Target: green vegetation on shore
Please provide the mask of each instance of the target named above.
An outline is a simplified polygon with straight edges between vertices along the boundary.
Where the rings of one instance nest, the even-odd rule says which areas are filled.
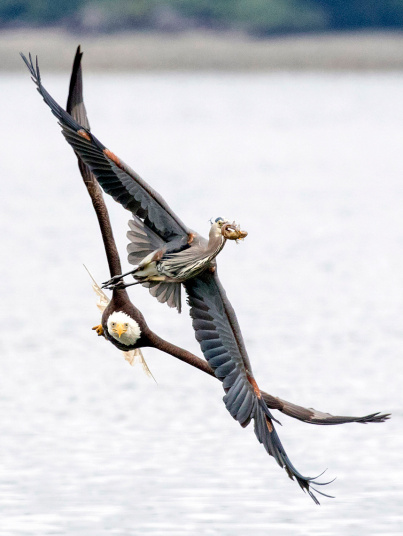
[[[68,0],[68,2],[56,2],[48,0],[2,0],[0,7],[0,27],[7,27],[62,25],[74,31],[111,32],[132,29],[149,29],[171,31],[176,31],[201,28],[245,31],[254,35],[267,35],[283,33],[340,30],[403,28],[403,0],[348,0],[165,0]]]

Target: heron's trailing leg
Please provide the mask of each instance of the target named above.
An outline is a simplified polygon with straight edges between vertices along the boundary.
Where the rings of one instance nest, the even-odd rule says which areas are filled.
[[[103,283],[101,288],[107,288],[109,289],[111,285],[114,285],[118,282],[122,280],[125,276],[133,274],[138,270],[138,266],[135,267],[135,268],[130,271],[126,273],[114,276],[109,280]]]
[[[127,284],[122,281],[117,281],[119,282],[110,284],[105,284],[101,287],[104,289],[112,290],[119,289],[124,289],[131,286],[139,284],[140,284],[144,281],[136,281],[132,283],[127,283]]]

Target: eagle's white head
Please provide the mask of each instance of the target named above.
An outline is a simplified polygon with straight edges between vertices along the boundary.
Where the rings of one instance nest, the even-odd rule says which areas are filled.
[[[121,311],[116,311],[110,315],[107,321],[107,328],[108,332],[111,336],[122,344],[129,346],[134,345],[140,337],[141,331],[137,322],[127,314]]]

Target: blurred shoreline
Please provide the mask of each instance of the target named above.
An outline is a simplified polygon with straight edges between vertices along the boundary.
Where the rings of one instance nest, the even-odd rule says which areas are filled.
[[[379,71],[403,70],[403,33],[393,32],[368,32],[298,35],[261,39],[252,38],[243,34],[204,32],[164,33],[146,32],[93,35],[88,36],[69,33],[61,29],[17,29],[0,31],[0,71],[17,72],[24,70],[18,55],[19,51],[40,56],[42,69],[64,71],[70,69],[76,46],[80,43],[85,54],[85,67],[87,72],[121,71],[220,71],[261,72],[277,70],[297,70],[338,71],[342,70]]]

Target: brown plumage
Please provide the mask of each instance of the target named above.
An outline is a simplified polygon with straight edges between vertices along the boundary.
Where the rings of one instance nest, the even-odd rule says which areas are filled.
[[[229,412],[244,427],[253,419],[255,423],[255,432],[258,439],[292,479],[296,479],[302,489],[306,490],[314,501],[318,502],[312,490],[312,484],[321,484],[301,475],[293,466],[284,450],[273,424],[274,419],[268,408],[277,409],[295,418],[315,424],[340,424],[346,422],[383,422],[389,415],[374,414],[363,417],[340,417],[304,408],[272,396],[260,390],[254,377],[235,313],[219,281],[216,270],[206,270],[185,282],[185,286],[188,296],[196,337],[208,362],[204,362],[192,354],[161,339],[149,329],[142,314],[130,301],[125,289],[114,289],[109,311],[106,315],[117,312],[124,312],[136,320],[141,332],[133,346],[153,346],[186,362],[221,380],[226,393],[224,401]],[[159,195],[114,155],[107,150],[90,132],[88,123],[81,119],[78,123],[58,105],[42,86],[38,66],[34,67],[32,62],[23,57],[28,67],[41,95],[59,120],[66,138],[78,155],[88,163],[105,190],[113,195],[115,199],[138,216],[146,229],[166,238],[175,234],[178,229],[187,229]],[[121,271],[119,258],[113,238],[108,215],[99,191],[93,184],[96,180],[81,161],[80,167],[99,220],[112,277]],[[79,82],[76,98],[69,99],[80,113],[85,110]],[[81,77],[80,63],[81,55],[79,50],[75,75]],[[119,347],[117,339],[111,336],[110,341]],[[107,170],[101,173],[98,169]],[[185,240],[189,240],[188,232]]]

